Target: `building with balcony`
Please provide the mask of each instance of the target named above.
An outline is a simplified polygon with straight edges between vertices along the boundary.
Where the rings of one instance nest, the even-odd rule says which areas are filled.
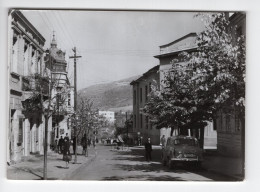
[[[48,75],[48,71],[45,67],[43,56],[44,55],[44,51],[43,47],[45,43],[45,39],[40,33],[25,17],[20,11],[14,10],[9,13],[8,40],[8,62],[10,75],[9,78],[9,115],[8,148],[7,161],[12,163],[19,161],[25,156],[27,156],[31,153],[38,153],[43,154],[44,122],[43,115],[40,110],[36,110],[26,111],[25,108],[34,103],[39,103],[39,99],[45,99],[48,97],[49,85],[47,78],[43,78]],[[39,93],[39,88],[37,85],[38,77],[44,77],[42,78],[41,94],[35,95],[32,90]],[[48,122],[51,126],[51,117]]]
[[[50,53],[46,57],[47,62],[46,67],[50,69],[51,73],[51,79],[53,86],[51,96],[54,102],[53,111],[51,142],[53,144],[61,136],[65,136],[67,132],[71,139],[72,124],[72,120],[74,112],[74,87],[70,85],[72,84],[68,78],[67,66],[67,62],[65,59],[65,52],[58,48],[56,39],[53,33],[53,38],[51,42],[50,47],[48,51]]]

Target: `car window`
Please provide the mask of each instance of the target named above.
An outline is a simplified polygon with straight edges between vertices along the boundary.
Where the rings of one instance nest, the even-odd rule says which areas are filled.
[[[197,145],[195,140],[194,139],[186,138],[182,138],[178,139],[175,139],[174,142],[175,145],[181,145],[196,146]]]

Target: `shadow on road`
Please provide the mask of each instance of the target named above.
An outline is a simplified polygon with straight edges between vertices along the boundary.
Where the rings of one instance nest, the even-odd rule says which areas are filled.
[[[146,173],[152,172],[157,174],[168,173],[166,174],[172,173],[176,173],[180,174],[191,173],[198,174],[202,176],[211,180],[220,181],[237,181],[234,178],[223,175],[213,173],[202,168],[197,167],[192,164],[187,163],[178,165],[175,169],[170,169],[166,166],[162,166],[160,155],[162,150],[158,149],[153,150],[152,155],[153,160],[150,162],[146,162],[144,155],[144,149],[133,149],[129,151],[116,151],[112,160],[117,160],[121,162],[116,165],[116,168],[123,170],[130,171],[140,171]],[[161,176],[141,175],[149,179],[146,180],[163,181],[181,181],[180,177],[174,177],[167,175]],[[125,177],[121,178],[115,177],[109,177],[103,179],[105,180],[121,180],[134,179],[138,180],[139,175],[135,175],[133,176]]]

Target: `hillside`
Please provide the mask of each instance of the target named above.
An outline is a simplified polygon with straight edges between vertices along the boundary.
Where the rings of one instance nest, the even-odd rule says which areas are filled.
[[[109,110],[113,111],[126,110],[131,110],[133,101],[132,96],[132,87],[130,84],[130,82],[140,77],[141,76],[136,76],[113,82],[102,84],[93,85],[89,87],[82,89],[78,91],[78,95],[83,98],[88,98],[92,99],[94,103],[94,107],[98,108],[101,110]]]

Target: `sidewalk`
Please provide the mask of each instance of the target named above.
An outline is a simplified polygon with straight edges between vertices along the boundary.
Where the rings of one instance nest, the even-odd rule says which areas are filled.
[[[76,172],[83,164],[90,163],[95,157],[95,151],[92,147],[88,150],[90,154],[86,157],[78,153],[81,153],[82,149],[79,147],[78,151],[77,160],[77,164],[74,164],[74,160],[75,156],[73,154],[72,156],[72,160],[69,164],[69,168],[67,169],[65,168],[66,164],[62,159],[64,155],[51,152],[47,157],[47,176],[48,180],[60,180],[69,178],[69,176]],[[7,166],[7,177],[8,179],[17,180],[41,180],[43,177],[43,155],[31,155],[27,160],[13,165]]]
[[[227,176],[235,178],[238,181],[243,181],[244,177],[243,172],[244,166],[243,162],[241,158],[229,157],[225,157],[220,155],[215,151],[213,152],[206,152],[206,154],[204,156],[204,162],[202,163],[202,167],[207,170],[213,172],[221,174]]]

